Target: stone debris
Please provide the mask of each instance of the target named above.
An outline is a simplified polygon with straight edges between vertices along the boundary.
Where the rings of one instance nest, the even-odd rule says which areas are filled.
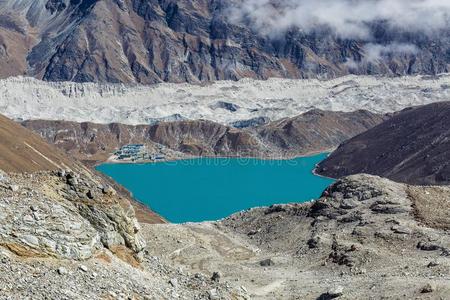
[[[5,182],[7,182],[9,178],[9,177],[5,172],[0,169],[0,183]]]
[[[172,286],[172,287],[176,288],[178,285],[178,280],[176,278],[172,278],[172,280],[171,278],[169,282]]]
[[[19,186],[17,185],[9,185],[9,189],[13,192],[15,192],[19,191]]]
[[[108,186],[107,187],[103,187],[102,190],[103,194],[105,194],[111,196],[115,195],[116,193],[114,189],[112,187]]]
[[[220,273],[221,272],[213,272],[212,277],[211,275],[211,280],[217,282],[219,282],[221,277],[222,277]]]
[[[437,262],[431,261],[433,262],[429,262],[427,266],[428,268],[432,268],[441,265]]]
[[[337,298],[343,295],[344,290],[342,286],[336,286],[327,291],[327,294],[331,300],[332,299]]]
[[[432,284],[429,283],[427,284],[423,287],[422,286],[421,293],[433,293],[431,292],[435,291],[436,287]]]
[[[445,298],[448,294],[450,261],[444,256],[450,244],[450,238],[444,230],[427,226],[415,219],[406,186],[373,176],[363,175],[353,176],[339,180],[327,189],[322,198],[311,203],[279,205],[268,208],[257,208],[238,213],[220,221],[195,224],[137,224],[132,212],[118,205],[119,195],[115,193],[104,193],[105,185],[80,172],[75,173],[67,172],[45,172],[27,175],[9,174],[11,183],[20,186],[20,192],[14,193],[8,187],[0,189],[0,299],[216,299],[290,299],[293,295],[299,299],[357,299],[384,298],[386,294],[395,299]],[[385,213],[372,209],[373,205],[395,207],[409,213]],[[67,177],[77,178],[78,185],[70,185]],[[86,196],[92,190],[96,196],[93,200]]]
[[[64,267],[59,267],[57,270],[58,274],[62,275],[66,275],[68,272],[66,268]]]
[[[260,266],[266,267],[271,266],[275,265],[274,264],[273,260],[269,258],[267,259],[265,259],[259,262]]]
[[[220,299],[217,289],[212,289],[207,291],[208,295],[208,296],[210,300],[216,300]]]
[[[88,268],[84,265],[80,265],[79,268],[81,271],[86,272],[88,271]]]

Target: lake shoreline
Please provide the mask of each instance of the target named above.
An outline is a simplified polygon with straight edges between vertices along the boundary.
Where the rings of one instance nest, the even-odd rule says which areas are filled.
[[[265,159],[246,157],[196,157],[179,160],[163,161],[156,163],[105,163],[97,166],[96,170],[113,179],[132,193],[135,200],[159,215],[170,223],[176,223],[214,221],[225,218],[237,212],[257,207],[269,206],[274,204],[301,203],[309,202],[321,195],[324,189],[335,180],[315,175],[314,170],[317,164],[325,158],[328,153],[319,152],[315,155],[296,157],[290,164],[289,159]],[[273,160],[277,163],[265,163]]]
[[[269,157],[267,156],[244,156],[246,155],[238,156],[225,156],[221,155],[217,156],[212,155],[198,156],[194,155],[192,156],[186,155],[186,157],[173,158],[169,159],[153,160],[131,161],[127,161],[108,158],[107,160],[103,161],[98,161],[93,164],[94,169],[95,168],[103,164],[149,164],[169,162],[173,162],[186,160],[199,159],[251,159],[267,161],[282,161],[293,160],[293,159],[309,157],[325,153],[329,154],[337,148],[333,147],[334,148],[329,148],[315,151],[311,151],[296,155],[280,156]],[[321,176],[316,174],[314,175]]]

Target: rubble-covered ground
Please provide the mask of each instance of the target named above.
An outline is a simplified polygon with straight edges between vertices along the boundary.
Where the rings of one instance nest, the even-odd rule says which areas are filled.
[[[121,231],[122,224],[109,217],[98,223],[91,221],[83,206],[92,212],[101,204],[90,205],[89,201],[101,203],[115,194],[109,188],[92,186],[90,181],[82,177],[78,178],[76,184],[66,174],[40,173],[36,175],[11,175],[0,188],[0,203],[15,212],[5,217],[3,208],[0,223],[0,298],[9,299],[280,299],[448,299],[450,295],[450,250],[449,217],[450,189],[446,187],[414,187],[367,175],[356,175],[342,179],[327,189],[322,198],[311,203],[279,205],[266,208],[257,208],[236,214],[218,222],[183,224],[135,225],[134,243],[126,242],[128,231]],[[50,251],[43,238],[80,251],[84,256],[70,256]],[[94,199],[87,195],[86,189],[93,189]],[[62,199],[50,194],[50,186]],[[39,226],[30,226],[31,222],[41,222]],[[70,216],[61,215],[62,211],[71,212]],[[17,246],[12,248],[4,241]]]
[[[174,299],[180,297],[184,299],[207,299],[216,296],[230,297],[233,293],[232,289],[201,274],[188,274],[156,257],[145,255],[144,248],[146,244],[129,202],[122,198],[109,186],[101,185],[97,177],[89,177],[87,173],[61,172],[48,171],[44,172],[17,174],[0,173],[0,299]]]

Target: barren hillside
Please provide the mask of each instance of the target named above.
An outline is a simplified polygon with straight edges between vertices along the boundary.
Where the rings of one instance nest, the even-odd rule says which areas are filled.
[[[323,162],[319,166],[317,170],[320,174],[332,177],[340,177],[352,174],[365,173],[379,175],[396,181],[414,184],[431,184],[446,185],[450,184],[450,102],[443,102],[428,105],[410,108],[395,114],[394,117],[375,127],[345,142]]]
[[[104,161],[113,152],[125,144],[134,143],[147,143],[150,149],[157,149],[157,145],[161,145],[174,152],[166,154],[175,158],[185,155],[204,156],[250,156],[268,158],[285,158],[308,154],[314,152],[326,151],[335,147],[345,140],[373,127],[389,117],[372,113],[367,111],[343,112],[336,112],[313,110],[299,116],[285,119],[267,124],[256,125],[241,129],[228,126],[205,120],[189,121],[163,122],[152,125],[141,125],[135,126],[119,124],[112,124],[106,125],[100,124],[57,121],[31,120],[21,123],[26,127],[34,131],[59,148],[83,160],[94,161]]]
[[[54,170],[72,168],[76,167],[74,162],[64,156],[63,152],[48,144],[39,136],[5,117],[0,115],[0,169],[7,172],[31,172],[45,170]]]

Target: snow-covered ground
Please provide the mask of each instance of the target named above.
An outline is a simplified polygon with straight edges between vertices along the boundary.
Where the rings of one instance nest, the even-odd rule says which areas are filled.
[[[436,78],[419,76],[415,77],[384,78],[365,76],[348,76],[328,81],[273,79],[263,81],[244,79],[237,82],[231,81],[221,81],[204,85],[174,84],[167,83],[150,86],[128,86],[117,84],[81,84],[68,82],[60,83],[49,83],[30,78],[19,77],[0,80],[0,112],[14,119],[42,119],[97,122],[102,123],[118,122],[129,124],[147,124],[159,119],[206,119],[226,124],[236,121],[263,116],[274,120],[297,115],[313,108],[347,111],[366,109],[375,112],[392,112],[411,106],[440,101],[450,100],[450,74],[444,74]],[[232,103],[230,105],[218,104],[220,102]]]

